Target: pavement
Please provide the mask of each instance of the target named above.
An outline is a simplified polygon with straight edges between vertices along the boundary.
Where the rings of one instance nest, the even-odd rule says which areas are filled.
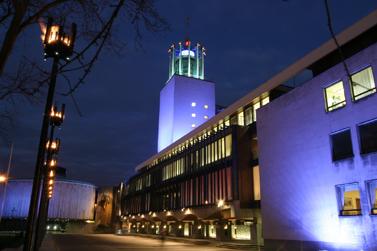
[[[87,250],[94,251],[128,251],[135,250],[139,251],[150,250],[154,250],[174,251],[178,250],[183,251],[197,251],[202,250],[204,246],[207,251],[228,251],[236,249],[240,249],[254,251],[262,251],[257,247],[252,247],[249,245],[236,245],[238,244],[203,240],[180,238],[185,240],[167,238],[163,240],[155,238],[128,235],[100,234],[73,234],[61,233],[52,234],[50,233],[46,235],[41,248],[40,251],[83,251]],[[17,249],[5,249],[8,251],[19,251],[23,248]]]

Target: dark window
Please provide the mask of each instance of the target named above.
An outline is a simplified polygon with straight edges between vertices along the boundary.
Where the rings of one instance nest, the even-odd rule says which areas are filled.
[[[351,157],[353,157],[353,152],[352,145],[351,134],[349,129],[339,132],[335,133],[331,135],[330,134],[332,146],[332,157],[333,161],[335,161]]]
[[[377,120],[374,121],[360,125],[359,126],[360,146],[361,153],[364,154],[373,152],[377,152]]]

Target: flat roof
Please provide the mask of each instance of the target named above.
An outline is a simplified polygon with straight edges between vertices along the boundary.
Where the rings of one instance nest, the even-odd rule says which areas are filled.
[[[313,50],[300,59],[283,70],[253,90],[243,97],[239,99],[222,111],[184,136],[173,143],[161,151],[136,166],[135,170],[138,171],[156,159],[164,155],[176,147],[199,134],[208,128],[236,112],[238,109],[247,105],[254,99],[271,90],[277,87],[309,67],[317,61],[337,49],[336,44],[332,38],[317,48]],[[340,33],[336,37],[340,45],[343,45],[373,27],[377,24],[377,10],[375,10]]]

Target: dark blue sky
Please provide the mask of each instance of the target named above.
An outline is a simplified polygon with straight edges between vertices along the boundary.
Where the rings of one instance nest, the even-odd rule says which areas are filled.
[[[143,38],[143,49],[135,50],[130,33],[126,32],[118,36],[130,42],[120,56],[105,50],[86,83],[75,94],[84,117],[77,114],[70,99],[58,95],[56,99],[67,104],[67,116],[59,135],[62,140],[62,148],[57,161],[67,169],[68,178],[92,182],[98,185],[114,185],[133,174],[136,165],[156,153],[158,124],[159,93],[168,77],[168,60],[167,49],[171,43],[183,40],[186,36],[185,17],[189,15],[191,20],[188,32],[192,41],[204,44],[207,49],[206,68],[206,78],[216,82],[217,104],[229,105],[278,72],[330,38],[327,28],[325,12],[323,1],[295,0],[236,0],[232,1],[218,0],[159,0],[156,7],[171,25],[171,31],[157,34],[145,34]],[[14,144],[14,160],[11,173],[12,177],[23,178],[33,175],[44,101],[34,104],[24,101],[18,103],[15,109],[15,123],[10,137]],[[331,0],[334,27],[337,33],[377,8],[377,0]],[[24,38],[17,49],[19,53],[30,54],[29,38]],[[5,167],[8,156],[8,146],[2,143],[0,154],[0,164]],[[42,51],[42,47],[34,46],[33,53],[38,56]],[[63,79],[59,79],[60,88],[65,86]],[[36,37],[40,34],[29,34]]]

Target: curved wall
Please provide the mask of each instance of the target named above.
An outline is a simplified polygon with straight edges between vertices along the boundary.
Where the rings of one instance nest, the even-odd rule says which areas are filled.
[[[74,219],[78,220],[93,219],[94,214],[95,192],[96,187],[91,184],[77,181],[63,180],[56,180],[54,188],[53,196],[50,201],[49,210],[49,218],[58,219]],[[26,218],[28,214],[32,184],[32,180],[26,179],[21,180],[10,180],[7,186],[2,216],[4,218]],[[0,188],[0,206],[2,205],[4,196],[4,184]],[[0,209],[0,215],[1,213],[1,207]]]

